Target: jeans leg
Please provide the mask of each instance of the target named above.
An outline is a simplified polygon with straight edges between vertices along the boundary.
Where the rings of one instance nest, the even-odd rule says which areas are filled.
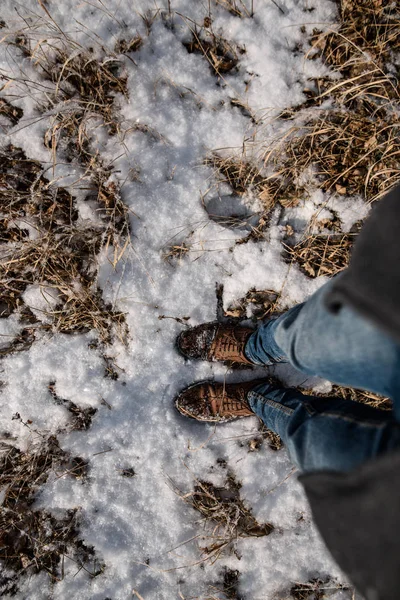
[[[245,351],[250,360],[256,364],[266,365],[271,364],[271,360],[281,362],[286,360],[305,374],[323,377],[335,383],[367,390],[388,396],[395,400],[400,394],[400,346],[385,333],[381,331],[350,308],[344,307],[337,313],[331,313],[325,306],[325,297],[334,281],[330,281],[305,302],[294,307],[275,320],[271,320],[262,325],[248,340]],[[400,418],[400,405],[394,407]]]
[[[285,313],[277,319],[271,319],[259,327],[247,340],[244,353],[249,360],[254,364],[262,366],[266,366],[281,362],[289,362],[284,353],[275,341],[275,329],[277,325],[278,319],[287,318],[288,313],[293,311],[298,312],[302,305],[297,305]]]
[[[322,398],[304,395],[294,389],[277,388],[266,381],[253,389],[248,396],[250,407],[263,421],[267,427],[279,434],[286,446],[292,462],[303,472],[310,472],[318,470],[349,471],[362,463],[383,453],[400,447],[400,425],[395,419],[392,412],[379,410],[363,404],[338,398]]]

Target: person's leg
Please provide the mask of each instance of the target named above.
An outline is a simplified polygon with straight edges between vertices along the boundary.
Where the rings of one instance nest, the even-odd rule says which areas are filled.
[[[255,386],[247,395],[247,400],[252,411],[261,418],[267,427],[279,434],[287,448],[291,461],[303,472],[310,472],[318,470],[330,470],[344,472],[351,470],[364,462],[386,452],[400,447],[400,425],[395,419],[392,411],[382,411],[363,404],[338,398],[323,398],[304,395],[295,389],[281,388],[266,381]]]
[[[333,282],[332,280],[315,293],[307,302],[297,305],[276,319],[268,321],[257,329],[248,339],[245,349],[245,354],[254,364],[267,365],[276,362],[287,361],[301,371],[309,375],[317,375],[339,384],[368,390],[394,398],[400,392],[400,346],[387,335],[348,307],[344,307],[336,314],[331,313],[325,306],[324,298]]]
[[[296,306],[277,318],[266,322],[247,338],[243,349],[245,358],[254,364],[265,365],[286,361],[306,374],[324,377],[332,382],[368,390],[390,396],[394,401],[395,412],[385,412],[360,404],[337,398],[322,398],[305,396],[296,390],[281,388],[268,382],[256,384],[254,389],[246,393],[246,399],[252,411],[260,417],[268,427],[281,436],[294,463],[304,472],[323,469],[346,471],[382,453],[400,447],[400,418],[400,347],[388,336],[349,308],[344,307],[340,312],[333,314],[326,309],[324,298],[333,282],[329,282],[304,303]]]

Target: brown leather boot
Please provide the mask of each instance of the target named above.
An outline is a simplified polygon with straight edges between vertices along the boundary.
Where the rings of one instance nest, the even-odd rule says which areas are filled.
[[[181,354],[187,358],[194,359],[199,359],[211,361],[220,361],[230,365],[241,364],[253,365],[246,357],[244,353],[244,348],[249,337],[253,332],[251,328],[237,327],[229,325],[224,325],[217,322],[203,324],[184,331],[177,337],[177,347]]]
[[[222,422],[234,419],[240,417],[250,416],[254,415],[247,401],[247,394],[258,384],[266,380],[254,380],[250,382],[231,384],[226,384],[209,381],[198,382],[182,390],[175,400],[176,407],[181,414],[201,421],[216,422]]]

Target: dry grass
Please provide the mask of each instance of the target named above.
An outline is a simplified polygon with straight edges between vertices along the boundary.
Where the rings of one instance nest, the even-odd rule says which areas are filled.
[[[251,315],[252,318],[259,320],[269,317],[278,312],[278,308],[277,308],[280,297],[278,293],[272,290],[259,290],[252,288],[247,292],[246,296],[236,301],[228,307],[225,313],[226,316],[236,318],[242,320],[247,318]]]
[[[307,395],[310,395],[322,397],[336,397],[351,401],[360,402],[375,408],[382,410],[392,410],[393,406],[390,399],[374,393],[372,392],[361,390],[334,384],[330,392],[326,393],[316,393],[311,389],[301,389],[301,392]]]
[[[393,59],[400,46],[400,24],[397,6],[393,4],[383,3],[378,0],[343,0],[340,4],[341,24],[337,30],[331,29],[325,32],[315,31],[311,39],[312,48],[306,57],[310,59],[319,57],[333,69],[333,76],[313,80],[305,93],[308,98],[304,104],[282,112],[279,118],[298,122],[264,151],[263,159],[272,179],[277,178],[298,196],[302,194],[305,178],[312,189],[318,187],[331,194],[351,196],[359,195],[369,202],[377,200],[400,181],[400,139],[397,113],[400,97],[398,82],[400,72]],[[329,99],[332,106],[327,109],[320,109],[321,103]]]
[[[56,391],[56,382],[53,381],[48,383],[48,390],[55,404],[64,406],[70,414],[71,419],[66,428],[64,427],[60,429],[57,433],[64,433],[67,431],[78,431],[87,430],[91,426],[93,417],[97,413],[97,409],[89,406],[84,408],[77,405],[71,401],[60,397]]]
[[[83,48],[66,35],[59,32],[49,22],[43,25],[48,34],[38,35],[35,30],[29,30],[30,38],[25,31],[19,32],[12,38],[6,35],[4,42],[17,47],[25,58],[29,58],[33,65],[50,84],[43,87],[48,89],[44,97],[37,94],[32,98],[37,102],[39,110],[44,113],[51,111],[53,121],[46,134],[45,141],[54,154],[59,147],[67,146],[71,154],[78,149],[84,157],[86,148],[82,148],[89,137],[87,130],[93,127],[93,118],[98,118],[111,134],[115,134],[119,129],[119,125],[116,110],[116,98],[118,94],[127,96],[127,76],[122,62],[118,55],[132,51],[139,46],[139,39],[117,42],[117,53],[105,50],[102,45],[96,50]],[[31,81],[27,92],[30,96],[35,84]],[[19,85],[26,86],[26,82],[21,80]]]
[[[121,61],[113,57],[106,58],[102,61],[86,52],[75,55],[71,47],[53,54],[42,54],[38,64],[55,86],[54,92],[50,98],[50,103],[42,107],[43,111],[52,111],[53,115],[51,124],[45,135],[45,143],[55,157],[57,149],[63,151],[67,159],[73,162],[78,162],[90,169],[94,154],[90,150],[90,143],[93,128],[103,125],[112,136],[120,130],[115,103],[117,93],[127,96],[126,80]]]
[[[92,153],[90,149],[90,129],[93,122],[93,115],[82,110],[79,106],[66,104],[62,108],[62,110],[56,112],[52,118],[51,123],[44,136],[44,144],[52,153],[54,166],[56,163],[56,152],[63,154],[69,162],[82,164],[87,168],[92,159]]]
[[[332,391],[327,395],[332,396],[341,397],[345,399],[360,402],[381,410],[392,410],[392,401],[389,399],[374,393],[336,385],[332,385]]]
[[[114,267],[122,257],[130,242],[130,231],[128,210],[121,198],[119,185],[113,174],[113,168],[105,164],[92,146],[93,130],[101,124],[111,134],[115,134],[119,127],[115,101],[117,94],[127,96],[127,77],[121,61],[117,56],[101,47],[96,50],[83,48],[62,32],[55,30],[51,22],[47,22],[48,35],[38,34],[35,29],[18,33],[13,38],[6,36],[6,42],[15,45],[49,83],[53,92],[46,92],[46,102],[37,106],[44,113],[52,112],[52,120],[44,139],[45,145],[51,150],[54,168],[60,157],[84,169],[81,179],[87,191],[85,201],[97,205],[96,212],[102,223],[89,227],[78,226],[78,212],[71,194],[47,180],[39,163],[29,159],[18,149],[10,146],[1,150],[0,183],[1,206],[0,225],[0,240],[3,244],[0,271],[0,285],[9,315],[15,309],[22,310],[21,295],[29,283],[41,284],[57,291],[59,298],[57,306],[48,314],[55,329],[64,332],[81,332],[96,328],[103,341],[109,342],[115,333],[122,339],[127,333],[123,315],[105,305],[96,284],[97,270],[97,256],[101,249],[113,251],[112,262]],[[119,44],[119,52],[129,52],[140,45],[136,37],[136,43]],[[35,236],[29,235],[25,224],[36,231]]]
[[[393,61],[393,56],[400,48],[400,23],[397,5],[377,0],[343,0],[340,4],[340,26],[337,31],[329,30],[323,33],[316,31],[311,39],[312,50],[309,57],[320,57],[330,66],[340,73],[341,79],[333,85],[328,79],[317,81],[320,94],[329,95],[334,92],[336,98],[341,104],[362,114],[374,115],[378,105],[386,105],[399,100],[399,92],[396,79],[399,75],[387,70],[387,65]]]
[[[16,125],[23,115],[22,109],[13,105],[5,100],[4,98],[0,98],[0,116],[4,116],[10,121],[12,125]]]
[[[261,422],[260,429],[260,433],[263,443],[267,443],[268,447],[272,450],[277,451],[283,447],[283,443],[279,435],[269,429]]]
[[[293,247],[285,245],[285,260],[291,263],[295,262],[303,273],[312,278],[322,276],[328,276],[332,277],[347,267],[350,256],[350,252],[356,237],[358,233],[351,233],[347,234],[311,235],[304,240]]]
[[[92,114],[102,116],[107,127],[114,122],[114,107],[116,94],[127,96],[127,77],[121,61],[117,56],[111,53],[107,54],[102,46],[103,56],[101,57],[91,49],[83,48],[64,35],[57,37],[53,34],[38,40],[33,41],[24,34],[17,34],[11,43],[19,48],[24,56],[28,57],[43,76],[54,84],[54,93],[47,96],[52,108],[63,102],[73,102],[84,115]],[[128,52],[132,50],[133,40],[129,43],[121,41],[119,49],[120,54],[124,50]]]
[[[362,116],[358,113],[332,109],[325,111],[318,111],[318,116],[310,119],[304,124],[292,128],[282,143],[278,141],[274,148],[268,150],[264,158],[266,163],[273,167],[283,181],[302,192],[302,185],[298,186],[299,181],[307,170],[312,170],[314,183],[324,190],[334,194],[350,196],[358,194],[370,202],[380,198],[400,180],[399,158],[400,154],[400,126],[396,116],[374,117]]]
[[[190,250],[190,246],[183,242],[181,244],[177,244],[167,247],[164,251],[162,257],[171,264],[174,260],[181,261],[185,257]]]
[[[54,166],[60,153],[68,162],[76,164],[84,169],[84,175],[80,178],[87,183],[89,190],[86,200],[95,200],[99,206],[97,213],[104,221],[103,242],[114,247],[114,265],[121,258],[127,246],[130,232],[129,225],[128,209],[121,199],[119,185],[112,177],[113,168],[103,162],[98,152],[92,148],[93,131],[102,124],[111,136],[119,132],[119,123],[115,101],[117,93],[127,97],[127,77],[121,61],[114,55],[106,56],[101,60],[93,53],[79,48],[79,54],[72,44],[52,45],[47,47],[45,43],[37,44],[31,56],[38,69],[55,85],[54,92],[50,97],[50,104],[42,107],[43,111],[53,110],[52,122],[45,134],[44,142],[53,155]],[[124,45],[120,39],[119,53],[129,52],[139,48],[139,37]]]
[[[98,218],[95,224],[88,226],[80,222],[74,197],[65,189],[48,180],[40,163],[27,157],[23,151],[10,145],[0,150],[0,270],[1,314],[6,317],[16,311],[27,325],[11,343],[0,351],[0,355],[28,349],[35,340],[35,332],[40,328],[72,334],[96,329],[100,342],[110,343],[115,335],[125,340],[127,332],[124,315],[105,304],[96,283],[99,251],[113,247],[114,255],[111,259],[115,266],[122,256],[129,242],[129,217],[112,171],[91,148],[91,126],[99,120],[111,134],[118,130],[118,123],[115,112],[115,93],[126,94],[126,78],[120,73],[121,62],[110,58],[103,60],[66,42],[59,44],[42,40],[33,47],[27,35],[18,35],[13,42],[52,85],[55,92],[47,94],[47,104],[38,107],[44,112],[53,110],[53,121],[45,136],[45,143],[52,153],[55,166],[60,152],[64,160],[83,166],[87,194],[85,200],[95,207]],[[86,546],[79,536],[79,515],[76,508],[56,517],[45,511],[32,510],[31,506],[39,489],[53,472],[57,476],[68,475],[80,478],[86,475],[87,463],[79,457],[72,458],[60,449],[55,437],[47,438],[36,432],[43,441],[25,453],[6,445],[0,453],[0,486],[6,493],[0,516],[0,559],[11,574],[0,581],[2,593],[16,593],[18,576],[46,570],[54,582],[64,578],[64,562],[68,559],[76,564],[76,571],[83,569],[92,577],[101,573],[105,567],[96,559],[93,548]],[[58,396],[54,382],[49,382],[48,389],[52,401],[65,407],[70,416],[68,424],[55,432],[89,429],[97,409],[90,407],[83,408]],[[48,308],[42,323],[24,303],[22,295],[30,283],[56,293],[56,304]],[[1,110],[14,125],[21,114],[7,103],[2,103]],[[105,359],[106,375],[113,376],[111,362]],[[17,413],[14,418],[30,429],[30,422],[24,423]],[[131,51],[133,46],[129,45],[119,51]]]
[[[244,53],[245,49],[234,43],[229,41],[212,31],[211,22],[207,22],[207,17],[205,20],[205,26],[199,29],[196,27],[190,27],[191,39],[183,44],[189,53],[193,53],[202,54],[208,62],[211,70],[218,77],[222,77],[233,70],[238,65],[240,55]]]
[[[39,284],[57,291],[58,305],[47,313],[57,331],[69,333],[97,329],[103,341],[110,341],[112,333],[119,332],[120,338],[126,334],[124,316],[105,305],[95,283],[97,270],[96,257],[101,248],[114,243],[116,252],[120,252],[119,240],[129,234],[126,211],[114,183],[108,184],[108,173],[101,170],[95,194],[104,226],[100,228],[89,228],[81,229],[76,225],[77,213],[72,196],[67,191],[53,185],[44,178],[40,164],[35,161],[27,159],[21,150],[10,146],[3,150],[1,155],[0,192],[2,208],[0,219],[1,248],[2,254],[0,266],[0,287],[2,294],[3,314],[10,314],[15,310],[22,310],[22,295],[28,284]],[[37,232],[32,238],[27,235],[26,224]]]
[[[11,241],[16,241],[15,236],[16,231],[21,231],[12,226],[13,220],[31,217],[37,221],[39,226],[47,228],[54,222],[63,225],[70,225],[77,217],[71,194],[65,190],[51,185],[43,176],[43,168],[38,161],[28,159],[22,150],[11,145],[0,149],[0,178],[1,212],[0,226],[2,242]]]
[[[29,29],[30,38],[24,30],[13,37],[5,36],[5,43],[12,44],[20,50],[24,57],[28,58],[47,83],[42,87],[47,90],[44,96],[39,88],[32,97],[36,85],[32,82],[26,92],[36,101],[38,110],[47,116],[51,115],[51,121],[44,139],[45,144],[52,152],[54,166],[57,161],[57,153],[62,155],[63,159],[82,166],[92,175],[99,170],[100,160],[95,151],[91,150],[91,141],[97,128],[104,127],[110,135],[114,135],[120,131],[118,112],[118,95],[127,97],[127,75],[121,54],[128,54],[138,49],[143,41],[137,36],[130,40],[121,39],[116,44],[116,51],[107,50],[100,44],[95,49],[82,47],[66,35],[54,30],[50,22],[42,25],[49,35],[39,34]],[[28,85],[22,80],[17,80],[20,86]]]
[[[93,548],[86,546],[78,536],[79,516],[77,509],[64,512],[62,516],[56,517],[44,510],[36,510],[32,508],[36,493],[53,472],[57,477],[66,476],[82,479],[86,474],[86,462],[78,457],[72,458],[60,449],[55,438],[51,437],[24,453],[14,447],[3,444],[0,449],[0,486],[4,493],[4,497],[0,511],[0,557],[5,568],[13,573],[2,580],[2,593],[16,593],[17,589],[16,577],[23,575],[28,575],[45,570],[54,582],[64,578],[64,559],[68,558],[76,563],[76,571],[83,569],[93,577],[101,573],[105,567],[96,559]]]
[[[114,49],[116,53],[121,54],[127,54],[138,51],[142,47],[143,43],[143,38],[139,35],[137,35],[132,38],[128,39],[121,38],[117,41]]]
[[[113,244],[115,253],[114,264],[121,258],[126,247],[130,235],[129,212],[127,207],[121,197],[119,182],[112,180],[112,167],[109,167],[102,162],[98,154],[95,154],[92,158],[89,167],[89,172],[93,191],[88,195],[86,199],[94,199],[99,205],[98,213],[104,224],[104,234],[107,246]]]
[[[251,9],[247,8],[243,0],[215,0],[216,5],[224,8],[231,14],[238,17],[243,18],[251,16]]]
[[[400,181],[400,141],[398,120],[394,109],[399,99],[398,87],[387,65],[399,45],[399,23],[393,6],[385,6],[374,0],[366,0],[361,3],[343,0],[341,7],[342,23],[338,30],[325,33],[315,32],[312,41],[313,51],[309,53],[309,58],[319,56],[334,68],[339,78],[335,80],[319,80],[304,107],[298,107],[281,115],[288,120],[296,118],[299,123],[289,129],[264,153],[264,163],[272,175],[300,193],[306,180],[309,189],[318,187],[332,195],[341,196],[360,196],[369,202],[378,200]],[[303,272],[312,277],[323,275],[333,276],[347,266],[351,248],[359,228],[349,234],[309,235],[297,245],[285,245],[285,255],[288,260],[297,262]],[[311,109],[327,98],[334,102],[332,108],[317,111],[310,117]]]
[[[217,560],[223,552],[234,551],[234,546],[237,539],[245,537],[260,537],[268,535],[274,530],[274,526],[270,523],[259,524],[252,514],[250,509],[245,506],[240,496],[240,484],[235,480],[234,475],[229,475],[224,487],[216,487],[211,483],[204,481],[196,480],[193,492],[183,493],[175,487],[175,492],[188,504],[201,514],[203,524],[207,532],[204,538],[208,544],[200,549],[207,559]]]
[[[236,194],[243,195],[251,189],[258,193],[262,193],[264,180],[258,168],[240,157],[236,158],[232,157],[223,157],[215,152],[205,159],[205,164],[214,168],[216,173],[221,179],[221,181],[226,182]]]
[[[0,349],[0,358],[7,355],[15,352],[28,350],[31,346],[35,339],[35,328],[30,328],[28,327],[21,330],[19,334],[8,344]],[[8,313],[0,315],[0,318],[5,318],[10,315]],[[33,319],[36,321],[36,318]]]
[[[400,136],[396,107],[400,98],[396,75],[393,71],[393,56],[399,49],[400,29],[397,8],[393,5],[386,5],[376,0],[365,0],[361,3],[350,0],[342,0],[340,10],[342,23],[339,28],[322,33],[315,31],[311,39],[312,50],[307,54],[309,59],[319,57],[333,68],[335,77],[315,80],[306,93],[308,99],[304,105],[284,112],[279,116],[283,119],[296,119],[301,123],[288,130],[264,151],[262,168],[240,158],[209,157],[208,162],[214,166],[236,193],[243,194],[252,189],[269,212],[278,202],[284,207],[294,206],[307,195],[309,189],[319,187],[332,194],[349,196],[360,195],[370,202],[379,199],[400,180]],[[318,107],[328,97],[333,103],[333,107],[325,110],[317,109],[310,119],[311,108]]]
[[[400,28],[398,10],[395,6],[375,0],[342,0],[340,7],[341,25],[324,33],[315,30],[311,38],[311,49],[307,55],[308,59],[319,58],[333,68],[332,76],[313,80],[305,92],[307,99],[303,105],[284,111],[279,115],[281,120],[288,120],[288,125],[282,129],[283,133],[263,150],[259,161],[248,147],[238,156],[225,156],[215,152],[204,161],[215,169],[216,179],[229,185],[234,193],[240,195],[250,194],[261,202],[264,210],[262,217],[267,227],[270,213],[279,205],[284,208],[294,207],[305,200],[318,187],[331,196],[342,197],[359,196],[369,202],[378,200],[400,181],[400,127],[397,114],[400,95],[397,81],[400,73],[394,57],[400,46]],[[352,245],[360,227],[348,234],[340,233],[340,228],[333,222],[324,228],[333,230],[331,235],[308,235],[314,231],[311,223],[305,237],[296,246],[284,237],[285,259],[297,262],[303,272],[312,277],[323,275],[333,276],[347,266]],[[271,312],[270,303],[258,302],[249,291],[248,297],[229,308],[233,317],[244,318],[252,302],[263,317]],[[221,0],[234,12],[242,12],[237,2]],[[260,235],[244,238],[241,242],[265,237],[264,226]],[[330,108],[320,107],[325,100],[330,100]],[[251,162],[245,157],[252,154]]]
[[[114,58],[108,57],[101,61],[97,56],[86,51],[71,54],[71,48],[52,48],[54,53],[49,62],[48,57],[45,51],[39,56],[32,57],[45,73],[49,74],[52,81],[56,84],[55,97],[57,101],[77,98],[80,104],[86,110],[101,114],[105,119],[107,125],[110,110],[113,106],[116,92],[126,96],[126,85],[127,79],[126,74],[122,74],[122,63]]]
[[[251,162],[240,156],[230,156],[226,157],[216,153],[212,153],[205,161],[206,165],[212,166],[215,170],[216,179],[229,185],[234,193],[240,195],[250,194],[256,197],[260,202],[264,210],[262,216],[267,224],[270,213],[278,203],[284,207],[296,206],[304,195],[304,188],[301,186],[296,186],[289,178],[285,178],[275,175],[264,176],[262,165],[257,165],[255,161]]]
[[[352,591],[348,586],[341,584],[336,581],[328,577],[323,579],[319,578],[315,578],[305,583],[295,583],[291,589],[288,598],[296,600],[322,600],[327,599],[335,594],[340,590],[352,592]]]
[[[44,84],[10,78],[31,98],[37,102],[37,110],[46,118],[53,117],[43,140],[52,153],[54,168],[59,161],[72,163],[84,172],[80,179],[87,196],[79,202],[89,202],[97,217],[89,227],[79,216],[77,202],[72,194],[49,179],[40,163],[27,157],[21,149],[8,145],[0,148],[0,313],[3,318],[15,312],[26,326],[11,343],[0,350],[0,356],[29,348],[35,339],[35,332],[40,329],[71,334],[96,329],[101,350],[116,337],[126,340],[127,329],[124,315],[105,303],[97,283],[99,252],[104,251],[115,267],[129,244],[130,235],[128,210],[122,201],[119,184],[112,167],[105,164],[93,148],[94,129],[102,126],[111,136],[119,131],[117,96],[127,96],[127,77],[123,67],[124,58],[99,46],[94,51],[82,48],[60,30],[43,3],[39,3],[50,19],[26,22],[26,29],[12,37],[10,33],[4,36],[3,42],[13,44],[39,73]],[[82,458],[70,456],[60,449],[56,438],[37,431],[17,413],[12,417],[42,441],[24,452],[5,444],[0,446],[0,486],[3,501],[0,510],[0,558],[5,571],[0,580],[0,594],[16,594],[18,578],[46,570],[54,583],[64,578],[65,565],[76,564],[76,573],[83,569],[93,578],[104,571],[104,566],[96,557],[93,548],[86,546],[79,535],[80,519],[78,509],[57,512],[56,516],[44,510],[33,510],[33,504],[40,489],[49,479],[66,476],[82,479],[86,476],[87,464]],[[88,429],[97,410],[91,406],[83,408],[57,394],[55,381],[48,383],[49,400],[66,408],[69,414],[68,425],[55,430],[54,434]],[[45,312],[43,321],[26,306],[22,296],[31,283],[54,293],[55,300]],[[0,99],[0,114],[16,125],[23,111]],[[118,41],[115,52],[128,54],[140,48],[141,39]],[[118,376],[110,359],[105,356],[105,376],[114,379]],[[129,477],[135,473],[127,468],[121,475]],[[3,91],[9,82],[4,75]]]

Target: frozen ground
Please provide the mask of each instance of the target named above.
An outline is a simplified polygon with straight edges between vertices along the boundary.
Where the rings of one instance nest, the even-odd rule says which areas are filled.
[[[47,27],[58,28],[96,52],[111,51],[120,37],[143,36],[142,48],[123,59],[128,79],[128,97],[117,97],[122,134],[111,136],[102,127],[93,125],[93,142],[122,185],[122,198],[131,211],[132,244],[114,269],[108,252],[102,251],[98,279],[104,298],[126,314],[130,337],[128,347],[116,340],[108,350],[119,370],[119,380],[104,378],[103,358],[91,345],[96,333],[72,336],[42,332],[30,349],[2,359],[1,435],[23,449],[29,448],[39,432],[56,433],[68,423],[68,410],[52,402],[47,385],[53,381],[58,395],[80,406],[98,408],[90,429],[58,434],[60,447],[89,461],[89,476],[79,481],[53,472],[37,497],[36,506],[55,511],[78,507],[82,517],[81,535],[105,564],[105,571],[93,579],[65,557],[64,578],[53,585],[45,572],[22,579],[16,598],[96,600],[222,598],[221,573],[225,567],[239,571],[239,596],[248,600],[268,600],[288,596],[293,583],[327,576],[346,582],[324,548],[311,520],[305,497],[284,449],[274,453],[265,442],[258,450],[250,453],[247,441],[258,434],[258,420],[250,418],[216,428],[183,419],[173,408],[173,398],[183,386],[204,378],[232,381],[256,377],[260,372],[228,372],[225,367],[185,361],[175,352],[174,339],[183,327],[216,318],[216,283],[224,285],[224,306],[242,298],[250,288],[282,291],[281,306],[290,306],[304,299],[326,281],[322,276],[310,281],[294,266],[290,267],[281,259],[283,228],[289,222],[299,233],[326,199],[321,192],[283,216],[276,210],[264,239],[237,244],[249,231],[225,227],[209,218],[206,205],[244,215],[260,209],[252,196],[236,199],[226,185],[217,190],[214,169],[203,164],[210,151],[223,149],[239,153],[245,140],[256,140],[256,149],[280,127],[273,119],[282,109],[302,103],[308,76],[327,70],[322,64],[305,60],[307,32],[336,23],[336,4],[327,0],[254,0],[254,18],[238,18],[211,1],[212,29],[245,49],[237,68],[218,81],[203,55],[188,53],[183,44],[195,23],[202,24],[210,12],[207,0],[170,0],[172,17],[164,0],[132,0],[43,2],[3,0],[0,15],[11,31],[33,25],[35,39],[43,38]],[[224,486],[229,471],[242,483],[241,496],[259,522],[271,522],[276,528],[268,537],[238,539],[234,552],[209,561],[201,554],[202,536],[211,531],[172,489],[174,484],[185,493],[192,491],[196,478]],[[14,81],[1,93],[25,112],[17,126],[4,125],[0,141],[22,147],[29,158],[39,159],[46,168],[52,166],[52,157],[42,141],[52,115],[39,115],[36,102],[47,92],[36,84],[46,81],[13,47],[2,44],[0,72],[35,82],[31,88]],[[82,219],[95,220],[96,216],[84,203],[79,185],[79,169],[60,160],[55,172],[61,186],[71,185]],[[38,316],[57,301],[52,295],[32,286],[23,298]],[[335,206],[347,229],[364,214],[361,204]],[[278,373],[289,383],[329,389],[327,382],[305,381],[302,375],[286,368]],[[0,321],[2,337],[17,335],[20,325],[13,315]],[[175,260],[164,260],[169,247],[185,243],[189,250]],[[239,99],[250,108],[258,124],[229,101]],[[141,15],[149,11],[156,17],[149,32]],[[331,598],[350,598],[349,592],[336,591]],[[125,469],[134,469],[134,477],[121,476]],[[18,412],[22,420],[11,419]]]

